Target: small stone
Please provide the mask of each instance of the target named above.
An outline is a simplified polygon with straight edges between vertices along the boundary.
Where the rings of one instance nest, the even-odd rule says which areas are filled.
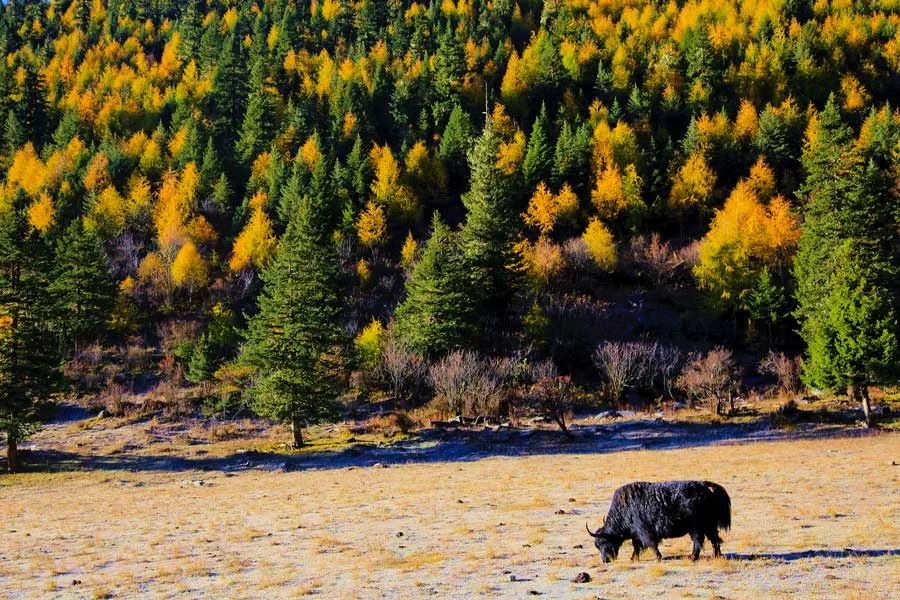
[[[528,594],[530,595],[537,596],[542,595],[542,592],[535,590],[529,590]]]
[[[565,510],[561,509],[559,509],[555,511],[556,516],[557,515],[564,515],[566,514]]]
[[[395,535],[399,538],[404,536],[404,533],[402,531],[398,531]]]
[[[459,504],[463,504],[465,502],[461,499],[457,499],[457,503]]]
[[[575,500],[577,499],[569,497],[571,498],[568,498],[568,502],[572,503],[577,501]]]
[[[513,574],[509,574],[508,577],[508,581],[511,582],[515,582],[516,580],[516,576]]]
[[[83,582],[82,581],[77,579],[73,579],[72,581],[72,585],[75,586],[79,585]]]
[[[573,583],[587,583],[591,581],[591,578],[589,574],[585,572],[579,572],[572,580]]]
[[[583,549],[583,545],[582,544],[578,544],[574,546],[573,545],[573,549]]]

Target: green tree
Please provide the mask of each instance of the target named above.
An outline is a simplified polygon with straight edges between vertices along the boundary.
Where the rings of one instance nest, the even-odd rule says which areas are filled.
[[[506,174],[497,164],[499,138],[488,121],[484,131],[469,156],[471,175],[469,191],[461,198],[468,214],[460,233],[464,264],[471,284],[470,292],[478,307],[478,316],[486,334],[488,327],[507,312],[519,278],[518,262],[513,247],[513,243],[518,230],[520,209],[514,175]]]
[[[58,372],[59,358],[56,351],[58,344],[53,331],[53,320],[52,302],[47,292],[49,267],[44,242],[27,224],[27,220],[19,210],[11,209],[0,215],[0,429],[5,433],[7,445],[7,468],[11,473],[19,467],[18,444],[38,428],[40,421],[40,409],[59,382]]]
[[[547,128],[548,128],[546,106],[542,105],[541,110],[534,122],[528,143],[522,169],[525,181],[526,190],[531,191],[541,181],[548,181],[553,165],[553,157],[554,151]]]
[[[807,348],[804,376],[811,386],[831,388],[849,387],[851,396],[861,401],[867,424],[871,423],[868,389],[869,385],[894,384],[899,379],[897,304],[900,297],[900,259],[896,250],[900,245],[900,215],[896,210],[898,199],[890,177],[870,162],[864,164],[832,97],[819,117],[803,157],[806,180],[803,190],[810,198],[805,210],[805,220],[794,268],[797,285],[797,315]]]
[[[346,333],[340,323],[343,305],[339,291],[339,262],[331,236],[333,229],[333,210],[327,161],[323,159],[316,168],[310,188],[291,213],[286,232],[281,238],[278,251],[271,265],[263,272],[264,287],[259,300],[259,312],[250,320],[246,344],[242,347],[242,360],[258,369],[258,376],[250,391],[254,408],[259,414],[291,424],[294,448],[302,445],[302,425],[322,420],[333,414],[333,406],[345,368]]]
[[[439,155],[447,169],[452,189],[457,190],[468,177],[468,166],[466,158],[473,135],[473,128],[470,117],[460,105],[454,106],[440,140]]]
[[[871,258],[849,241],[844,243],[833,260],[833,271],[827,283],[827,294],[822,300],[815,314],[805,321],[802,333],[808,345],[808,358],[804,366],[804,375],[807,382],[816,387],[849,388],[851,394],[862,406],[866,426],[870,426],[872,421],[868,386],[873,385],[895,385],[900,377],[900,324],[891,291],[879,283],[880,277],[871,270]]]
[[[435,213],[432,225],[432,233],[407,283],[407,296],[396,312],[395,332],[406,345],[418,352],[434,356],[441,355],[452,349],[462,347],[473,340],[475,331],[473,325],[477,309],[472,300],[458,235],[450,230]]]
[[[65,345],[74,344],[76,351],[79,343],[90,341],[100,335],[115,303],[117,287],[111,276],[109,263],[102,246],[100,237],[94,232],[85,228],[80,220],[76,220],[67,229],[58,242],[54,262],[54,275],[49,290],[55,300],[59,314],[63,316],[59,323]]]

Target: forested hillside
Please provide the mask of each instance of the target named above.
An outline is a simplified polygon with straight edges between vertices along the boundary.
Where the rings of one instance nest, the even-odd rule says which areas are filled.
[[[227,412],[243,406],[296,427],[335,414],[334,399],[391,396],[408,408],[432,401],[443,414],[500,414],[518,397],[555,416],[576,392],[601,389],[605,399],[682,397],[725,411],[740,380],[766,370],[794,387],[792,355],[803,354],[804,384],[851,392],[868,405],[868,385],[896,385],[900,371],[900,114],[890,102],[900,98],[900,1],[754,0],[666,2],[642,0],[344,1],[61,0],[5,3],[0,20],[0,165],[0,423],[13,450],[40,418],[40,403],[67,385],[82,393],[176,392],[196,384],[208,412]]]

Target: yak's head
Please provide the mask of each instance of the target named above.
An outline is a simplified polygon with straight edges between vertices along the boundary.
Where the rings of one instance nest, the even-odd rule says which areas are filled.
[[[605,533],[602,527],[595,532],[591,532],[586,522],[587,531],[594,539],[594,544],[599,551],[603,562],[608,563],[617,558],[619,549],[623,542],[622,538]]]

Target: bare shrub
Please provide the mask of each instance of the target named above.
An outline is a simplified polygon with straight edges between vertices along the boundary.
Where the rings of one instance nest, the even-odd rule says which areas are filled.
[[[450,353],[432,365],[428,373],[428,379],[435,394],[434,405],[448,414],[471,417],[488,416],[497,418],[502,398],[503,387],[507,372],[504,363],[485,359],[475,352],[458,350]]]
[[[758,365],[759,371],[764,374],[774,375],[777,378],[780,390],[792,396],[797,394],[800,390],[801,385],[799,376],[800,372],[800,364],[798,358],[790,358],[783,353],[770,350],[768,353]]]
[[[178,354],[179,348],[187,344],[192,344],[197,338],[199,334],[199,323],[195,321],[170,320],[160,324],[157,327],[157,333],[160,343],[160,347],[163,353],[168,354]]]
[[[694,241],[676,251],[676,255],[681,264],[689,271],[699,263],[700,251],[700,240],[694,240]]]
[[[139,339],[136,338],[129,340],[122,352],[126,370],[133,375],[139,374],[150,370],[154,353],[152,348],[142,345]]]
[[[562,251],[565,265],[570,270],[577,272],[582,272],[587,270],[591,264],[591,260],[586,243],[581,236],[566,240],[562,246]]]
[[[604,377],[607,396],[614,402],[620,402],[626,388],[635,386],[643,376],[645,348],[643,342],[625,342],[607,341],[598,346],[594,354],[594,362]]]
[[[697,400],[705,403],[717,414],[723,414],[727,403],[730,411],[734,412],[734,395],[738,386],[737,379],[737,368],[732,356],[732,352],[722,347],[717,347],[704,355],[696,357],[689,361],[682,371],[677,381],[677,386],[686,393],[692,403]]]
[[[63,372],[67,379],[79,390],[93,390],[98,388],[107,378],[105,371],[106,364],[104,360],[104,353],[100,345],[95,343],[78,350],[63,366]]]
[[[374,415],[365,421],[350,428],[351,432],[358,434],[367,433],[378,433],[390,438],[400,433],[406,433],[415,428],[416,424],[412,418],[405,412],[392,412],[379,415]]]
[[[394,337],[389,337],[385,344],[378,369],[380,374],[387,382],[395,399],[405,406],[411,406],[420,398],[427,380],[428,365],[423,355],[414,351]]]
[[[571,411],[573,398],[571,376],[559,376],[556,367],[552,361],[546,360],[537,363],[532,366],[532,378],[534,382],[531,386],[527,396],[530,404],[542,415],[555,421],[563,432],[570,436],[566,421],[567,416]]]
[[[116,417],[125,415],[125,402],[126,388],[121,384],[108,379],[105,388],[97,395],[97,401],[102,408],[103,412],[108,416]]]
[[[594,363],[605,379],[607,395],[615,402],[620,401],[626,389],[633,388],[648,390],[671,394],[681,361],[681,353],[677,348],[654,342],[639,340],[626,342],[608,341],[597,346],[594,355]]]
[[[682,353],[677,347],[659,343],[655,343],[652,355],[652,361],[648,370],[658,389],[668,397],[670,398],[674,396],[676,384],[683,358]]]
[[[640,274],[645,275],[658,286],[671,282],[677,278],[680,270],[684,264],[684,258],[675,253],[668,242],[663,242],[658,233],[653,233],[649,238],[643,235],[633,238],[627,253],[626,261],[636,271]]]

